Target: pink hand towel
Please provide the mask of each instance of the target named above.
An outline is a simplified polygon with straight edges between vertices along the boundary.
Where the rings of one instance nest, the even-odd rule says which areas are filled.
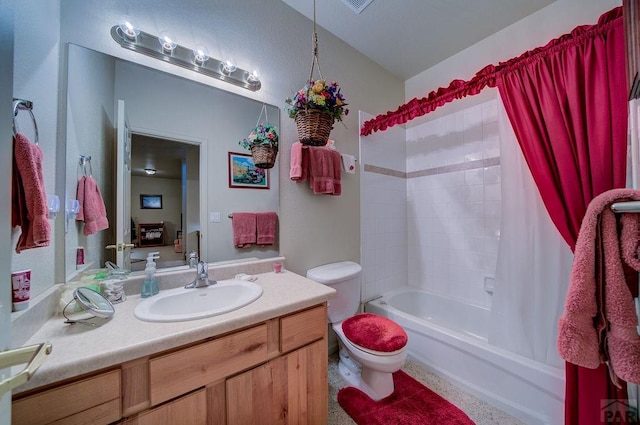
[[[91,235],[105,229],[109,228],[109,224],[106,214],[106,210],[100,190],[95,179],[91,176],[86,176],[81,179],[78,188],[78,200],[80,204],[80,211],[76,220],[84,220],[84,224],[83,235]]]
[[[234,212],[232,215],[232,222],[234,245],[239,248],[249,247],[251,244],[256,243],[256,213]]]
[[[292,144],[291,148],[290,161],[290,179],[294,181],[303,181],[306,179],[307,167],[308,158],[301,142],[298,141]]]
[[[14,138],[14,151],[13,158],[14,170],[12,178],[12,204],[12,226],[21,226],[21,231],[15,251],[19,254],[22,250],[46,246],[50,245],[51,230],[48,218],[48,211],[42,167],[43,154],[39,146],[32,143],[23,134],[17,134]]]
[[[310,186],[313,190],[314,194],[318,194],[341,195],[341,158],[339,152],[325,147],[309,147],[309,174]]]
[[[640,200],[640,191],[628,189],[613,189],[597,196],[590,202],[579,232],[564,311],[559,323],[558,348],[560,355],[566,360],[580,366],[594,369],[606,361],[613,382],[619,386],[618,376],[628,382],[640,383],[640,338],[636,331],[637,319],[634,309],[633,300],[626,281],[620,249],[631,242],[636,243],[638,238],[636,220],[623,214],[620,218],[622,228],[619,235],[616,216],[609,206],[614,202],[628,200]]]
[[[275,243],[276,236],[277,214],[274,212],[262,212],[256,213],[257,233],[257,245],[271,245]]]

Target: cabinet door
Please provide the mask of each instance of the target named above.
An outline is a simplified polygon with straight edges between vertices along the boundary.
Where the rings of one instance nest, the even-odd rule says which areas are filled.
[[[227,408],[227,425],[259,424],[264,425],[275,424],[327,424],[328,396],[327,367],[327,342],[323,339],[244,373],[227,380],[226,386]]]
[[[203,425],[207,425],[207,411],[206,390],[202,389],[193,393],[138,415],[135,421],[127,422],[127,424],[144,425],[174,425],[178,424]]]

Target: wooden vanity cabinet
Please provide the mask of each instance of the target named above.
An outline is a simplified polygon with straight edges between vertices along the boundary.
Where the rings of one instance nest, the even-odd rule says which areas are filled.
[[[119,368],[26,397],[13,400],[14,424],[73,424],[170,425],[181,423],[193,425],[276,424],[326,424],[328,411],[327,352],[327,330],[326,303],[200,342],[122,364]],[[45,406],[64,411],[51,416]],[[104,412],[103,417],[95,412]],[[42,416],[34,419],[35,414]]]
[[[40,425],[56,423],[61,425],[108,424],[118,420],[122,417],[121,400],[121,372],[117,369],[48,389],[13,401],[12,406],[12,425]]]

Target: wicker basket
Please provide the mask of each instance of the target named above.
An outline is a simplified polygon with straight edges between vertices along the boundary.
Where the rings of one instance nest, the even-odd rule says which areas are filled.
[[[295,117],[295,121],[297,129],[298,138],[303,145],[322,146],[326,145],[333,126],[334,119],[327,113],[314,109],[299,110]]]
[[[259,168],[268,169],[274,166],[276,157],[278,152],[277,148],[269,145],[256,145],[251,147],[252,157],[253,157],[254,165]]]

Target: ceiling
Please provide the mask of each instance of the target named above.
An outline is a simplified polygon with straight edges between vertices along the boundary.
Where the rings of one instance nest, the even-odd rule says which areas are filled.
[[[157,170],[155,177],[181,180],[182,176],[182,161],[187,159],[188,150],[192,149],[199,150],[197,146],[165,139],[157,138],[139,134],[132,134],[132,143],[131,174],[135,176],[149,176],[144,172],[145,168],[152,168]]]
[[[380,65],[403,81],[414,76],[487,37],[554,2],[556,0],[374,0],[359,14],[344,2],[357,3],[352,0],[318,0],[316,6],[316,23],[347,43]],[[282,0],[287,4],[312,20],[314,0]]]

